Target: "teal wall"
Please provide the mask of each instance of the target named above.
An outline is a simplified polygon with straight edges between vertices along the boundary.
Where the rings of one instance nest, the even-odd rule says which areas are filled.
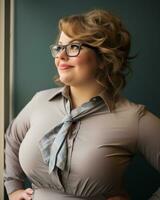
[[[108,9],[120,16],[128,28],[132,35],[132,54],[139,52],[139,55],[132,64],[134,72],[124,92],[127,97],[133,101],[147,105],[151,111],[160,116],[160,96],[159,85],[160,63],[159,65],[160,52],[159,48],[160,44],[160,27],[159,23],[160,15],[160,4],[158,0],[104,0],[87,0],[89,1],[77,0],[15,0],[15,66],[14,111],[15,116],[37,91],[53,87],[55,86],[52,80],[55,73],[55,68],[53,64],[53,60],[50,53],[49,45],[53,43],[56,37],[57,31],[57,24],[58,20],[61,16],[83,12],[93,8],[101,8]],[[131,165],[126,175],[127,187],[132,196],[133,200],[146,200],[149,195],[160,185],[160,176],[139,156],[137,156]]]

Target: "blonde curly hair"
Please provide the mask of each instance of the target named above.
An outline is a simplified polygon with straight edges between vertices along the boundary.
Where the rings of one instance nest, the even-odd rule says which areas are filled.
[[[61,18],[59,21],[59,30],[61,34],[62,30],[66,35],[72,38],[77,41],[82,41],[96,48],[97,57],[99,58],[102,64],[103,68],[98,68],[96,75],[96,79],[98,83],[102,85],[106,90],[111,98],[114,99],[119,96],[121,90],[125,87],[126,83],[126,78],[128,74],[132,71],[130,67],[130,59],[135,57],[129,57],[131,38],[130,33],[126,29],[122,23],[119,17],[115,16],[109,11],[99,9],[95,9],[80,15],[73,15]],[[59,82],[59,78],[56,78],[55,82]]]

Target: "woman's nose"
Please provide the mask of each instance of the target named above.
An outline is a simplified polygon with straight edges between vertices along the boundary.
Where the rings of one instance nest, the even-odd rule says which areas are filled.
[[[62,59],[68,59],[68,56],[65,49],[66,48],[62,49],[61,53],[60,51],[59,54],[58,53],[57,58]]]

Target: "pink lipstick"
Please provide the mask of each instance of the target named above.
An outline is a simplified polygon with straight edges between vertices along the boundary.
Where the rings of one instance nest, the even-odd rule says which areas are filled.
[[[67,64],[61,64],[57,67],[61,70],[64,70],[69,69],[74,67]]]

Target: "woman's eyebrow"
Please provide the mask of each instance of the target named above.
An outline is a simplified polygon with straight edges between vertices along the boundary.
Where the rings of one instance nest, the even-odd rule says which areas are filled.
[[[59,41],[58,44],[61,45],[66,45],[70,43],[71,42],[69,42],[65,44],[62,43],[64,42]]]
[[[76,44],[80,42],[77,40],[72,40],[70,41],[69,41],[65,44],[64,45],[71,44],[74,43],[72,44],[76,43]],[[63,42],[62,41],[58,41],[58,44],[63,45]]]

